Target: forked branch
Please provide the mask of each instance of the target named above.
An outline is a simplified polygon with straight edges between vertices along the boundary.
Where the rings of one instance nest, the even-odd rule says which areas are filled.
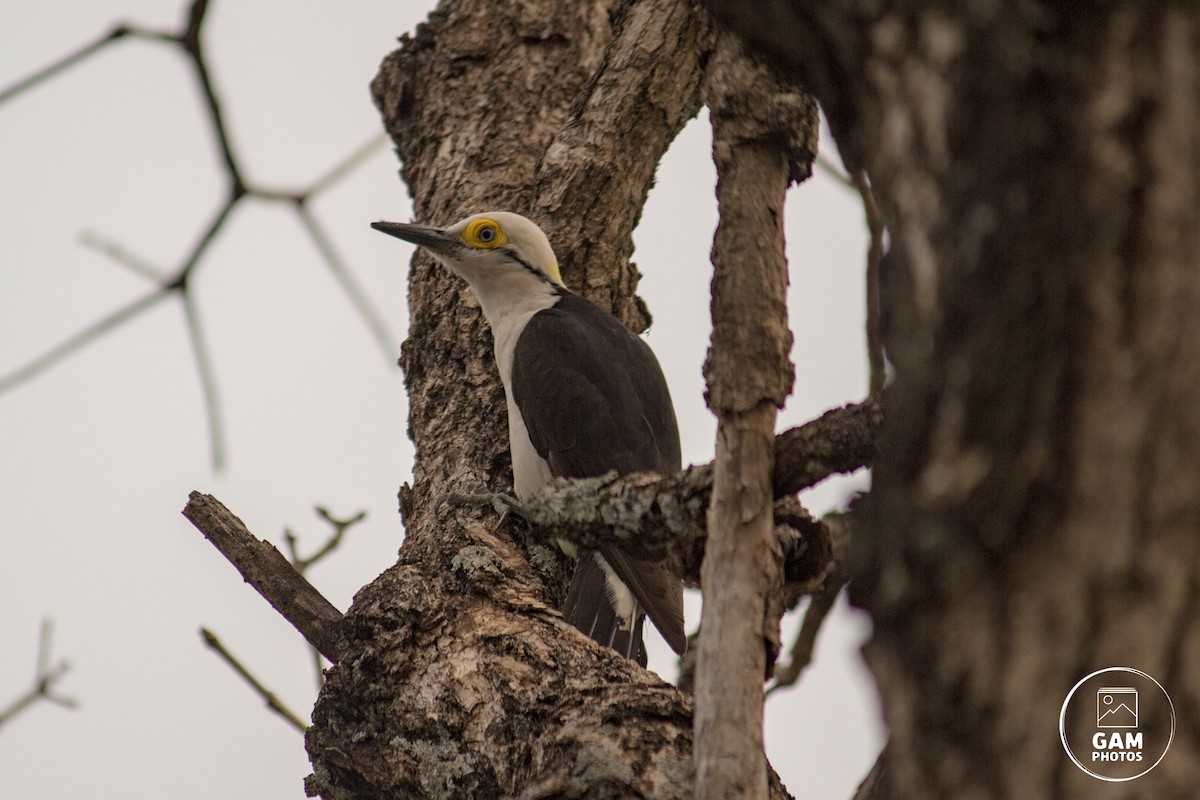
[[[38,656],[32,687],[0,711],[0,727],[39,701],[46,701],[68,708],[75,708],[78,704],[75,699],[58,694],[55,687],[70,668],[70,664],[63,659],[51,664],[51,646],[53,627],[50,619],[43,619],[39,635]]]

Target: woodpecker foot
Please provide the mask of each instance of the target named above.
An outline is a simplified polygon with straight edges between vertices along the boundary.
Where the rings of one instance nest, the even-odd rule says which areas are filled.
[[[508,494],[491,492],[483,484],[471,483],[466,486],[464,491],[443,493],[437,496],[434,503],[434,509],[435,513],[441,506],[446,505],[453,507],[474,506],[491,506],[500,517],[497,528],[504,524],[510,514],[514,513],[524,519],[524,511],[519,501],[515,498]]]

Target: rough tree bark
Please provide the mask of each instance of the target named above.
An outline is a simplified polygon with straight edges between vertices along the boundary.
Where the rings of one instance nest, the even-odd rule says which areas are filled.
[[[306,739],[314,770],[307,789],[328,798],[405,797],[688,797],[692,794],[691,698],[578,633],[553,611],[561,599],[568,566],[555,549],[511,529],[494,530],[495,516],[435,507],[434,497],[477,481],[501,491],[511,487],[504,405],[486,328],[468,288],[423,257],[415,258],[410,275],[411,328],[401,359],[411,404],[410,433],[416,445],[415,482],[400,493],[407,534],[397,565],[359,592],[342,623],[343,653],[328,675]],[[696,113],[707,32],[701,15],[684,0],[494,3],[483,0],[448,0],[384,62],[372,88],[395,143],[420,222],[445,223],[482,209],[511,209],[539,221],[556,245],[566,282],[640,330],[647,318],[636,298],[631,235],[661,155],[684,122]],[[787,796],[772,776],[771,797]]]
[[[719,420],[706,551],[700,578],[704,599],[696,667],[695,752],[697,799],[726,800],[766,798],[768,778],[762,738],[762,681],[767,672],[766,641],[778,651],[778,615],[769,602],[781,580],[779,556],[774,547],[772,478],[775,417],[792,388],[791,335],[786,320],[787,265],[783,250],[783,205],[793,169],[807,171],[815,154],[816,107],[806,95],[781,91],[767,68],[744,55],[736,37],[727,32],[720,34],[708,67],[704,94],[712,117],[720,221],[713,246],[712,343],[705,366],[708,404]]]
[[[1200,28],[1196,3],[1119,0],[1094,4],[770,0],[756,6],[709,0],[709,5],[760,47],[791,66],[823,104],[845,153],[868,169],[889,222],[893,242],[884,266],[885,341],[897,375],[887,393],[884,439],[867,508],[867,534],[853,540],[852,598],[871,613],[875,632],[865,652],[878,681],[891,734],[886,768],[875,771],[868,796],[920,798],[1186,798],[1200,781],[1200,490]],[[1121,664],[1143,669],[1163,683],[1181,714],[1172,749],[1153,772],[1129,783],[1103,784],[1074,767],[1058,744],[1057,712],[1072,684],[1094,670]]]

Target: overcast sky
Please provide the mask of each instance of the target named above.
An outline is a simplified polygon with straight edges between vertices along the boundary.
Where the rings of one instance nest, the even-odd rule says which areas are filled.
[[[0,395],[0,708],[32,681],[40,619],[55,620],[55,653],[73,664],[59,690],[80,702],[76,711],[40,704],[0,729],[0,795],[24,800],[118,795],[129,798],[301,798],[308,766],[302,740],[199,642],[198,627],[206,624],[300,715],[307,716],[316,693],[304,643],[179,514],[191,489],[215,493],[259,535],[278,542],[287,526],[312,550],[328,532],[311,510],[318,503],[341,515],[369,513],[336,556],[314,569],[311,579],[339,608],[394,560],[403,535],[394,496],[413,468],[402,375],[394,363],[407,326],[406,281],[411,247],[368,229],[375,219],[409,220],[412,212],[393,154],[384,146],[313,203],[313,211],[391,329],[393,345],[385,351],[371,335],[288,208],[257,201],[240,206],[196,273],[194,290],[219,385],[227,439],[227,469],[214,473],[201,392],[178,299],[161,302],[49,370]],[[0,377],[153,288],[147,279],[81,242],[86,233],[115,242],[166,273],[172,273],[221,205],[225,181],[189,65],[178,52],[150,41],[124,41],[0,107],[0,242]],[[204,39],[236,149],[250,180],[267,188],[301,188],[381,131],[367,88],[378,62],[433,6],[429,0],[340,4],[270,0],[214,1]],[[716,218],[708,125],[703,116],[688,126],[666,157],[635,238],[643,292],[655,319],[647,338],[665,368],[680,419],[685,462],[711,460],[715,425],[703,402],[701,367],[708,338],[708,254]],[[788,197],[787,226],[797,385],[778,427],[795,425],[866,394],[861,275],[866,244],[859,205],[852,193],[820,173]],[[815,664],[796,687],[767,702],[767,742],[771,761],[795,795],[816,798],[847,798],[883,744],[878,703],[857,651],[869,626],[842,604],[819,640]],[[48,0],[0,5],[0,89],[96,37],[119,19],[154,28],[175,28],[183,17],[187,0]],[[838,506],[867,479],[857,476],[821,486],[804,499],[816,513]],[[669,680],[675,668],[664,643],[654,641],[651,666]],[[688,599],[689,629],[699,620],[699,599]]]

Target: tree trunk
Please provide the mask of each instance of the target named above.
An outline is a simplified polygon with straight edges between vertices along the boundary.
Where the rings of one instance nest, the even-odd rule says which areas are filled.
[[[750,14],[739,3],[711,2],[724,19],[796,70],[820,99],[849,158],[867,167],[888,218],[893,242],[884,265],[885,338],[896,378],[887,392],[883,443],[868,504],[868,533],[853,542],[852,598],[871,613],[875,634],[865,650],[881,690],[892,742],[872,796],[922,798],[1186,798],[1200,782],[1200,575],[1200,57],[1200,12],[1196,4],[1123,0],[1098,4],[862,3],[771,0]],[[1060,707],[1076,681],[1111,665],[1136,667],[1159,680],[1180,712],[1171,749],[1153,772],[1124,783],[1104,783],[1080,771],[1064,754],[1056,724]],[[1161,715],[1145,724],[1145,737],[1165,737],[1167,719]]]
[[[306,741],[315,770],[307,789],[328,798],[405,797],[690,797],[692,790],[690,697],[576,631],[556,612],[570,569],[564,557],[510,525],[496,531],[494,514],[434,508],[434,497],[476,480],[500,491],[511,487],[505,411],[489,333],[467,286],[423,256],[416,257],[410,275],[411,332],[401,360],[411,403],[410,431],[417,453],[414,485],[400,493],[407,533],[397,565],[359,592],[343,623],[345,652],[328,674]],[[383,65],[372,88],[401,160],[419,221],[443,225],[475,211],[507,208],[538,221],[555,244],[566,282],[639,330],[647,321],[634,293],[638,274],[630,263],[631,236],[659,159],[678,130],[696,112],[707,31],[695,8],[684,0],[492,3],[481,0],[447,0]],[[773,778],[772,797],[787,796]]]

